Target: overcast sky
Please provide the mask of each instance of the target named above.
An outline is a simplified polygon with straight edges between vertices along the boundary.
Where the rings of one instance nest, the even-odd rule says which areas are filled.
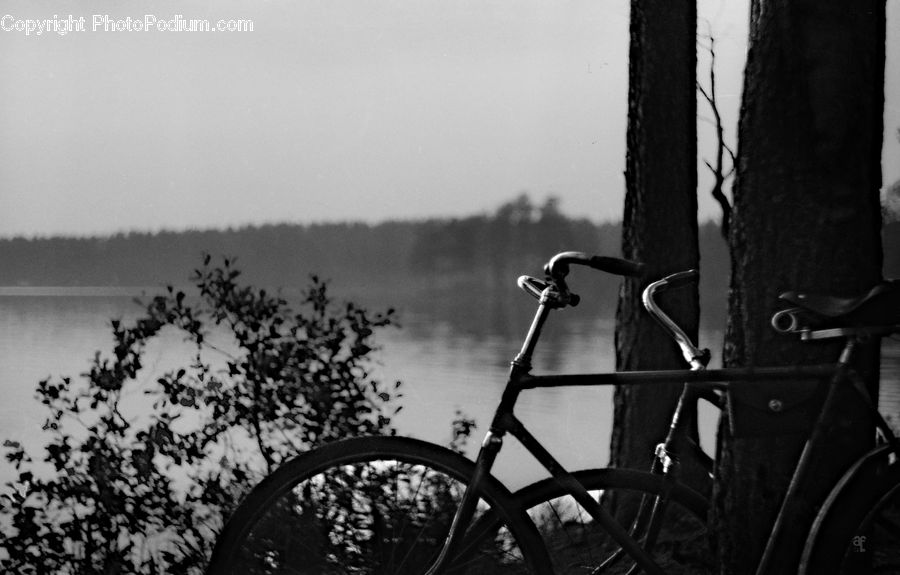
[[[627,80],[628,0],[321,0],[52,2],[44,0],[0,0],[0,180],[0,235],[107,234],[119,231],[200,228],[262,223],[409,218],[486,212],[525,190],[538,200],[551,193],[561,196],[564,211],[599,219],[619,219],[622,209]],[[720,98],[733,139],[745,49],[747,1],[702,0],[701,16],[711,21],[719,43]],[[887,184],[900,178],[898,24],[898,0],[888,0],[890,30],[884,171]],[[163,32],[158,30],[94,31],[95,18],[171,21],[177,14],[187,19],[252,20],[252,32]],[[24,34],[25,19],[67,19],[85,18],[84,32]],[[715,211],[701,180],[701,216],[714,216]],[[710,132],[702,125],[701,154]]]

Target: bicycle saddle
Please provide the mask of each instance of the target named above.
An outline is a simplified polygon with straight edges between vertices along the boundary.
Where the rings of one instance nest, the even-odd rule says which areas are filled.
[[[778,298],[816,315],[845,323],[859,325],[887,325],[900,323],[900,280],[887,280],[878,284],[860,297],[847,298],[816,294],[800,293],[793,291],[782,293]]]

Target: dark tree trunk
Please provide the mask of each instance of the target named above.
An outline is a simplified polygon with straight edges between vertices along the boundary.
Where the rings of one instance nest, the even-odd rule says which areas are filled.
[[[779,293],[790,289],[839,295],[857,295],[881,279],[880,199],[885,20],[885,0],[752,0],[749,47],[739,131],[739,145],[731,239],[733,266],[725,356],[726,365],[782,365],[833,361],[840,349],[831,344],[802,343],[795,337],[777,334],[768,325]],[[727,415],[720,429],[720,448],[715,489],[712,532],[717,535],[717,553],[722,573],[753,573],[807,435],[748,437],[732,435]],[[824,488],[846,466],[847,460],[871,442],[871,428],[852,399],[846,402],[842,428],[831,435],[828,453],[816,456],[815,482],[806,493],[820,499]],[[793,573],[811,517],[811,505],[793,513],[766,574]],[[863,367],[870,370],[877,365],[877,355],[870,350]],[[731,407],[740,413],[744,408],[736,402]]]
[[[631,6],[625,214],[623,225],[623,256],[646,264],[649,278],[657,279],[665,274],[698,267],[696,173],[696,6],[692,0],[633,0]],[[660,386],[624,386],[615,390],[614,427],[611,444],[611,464],[620,467],[648,468],[655,445],[664,438],[670,416],[680,392],[680,385]],[[645,312],[641,303],[641,293],[647,282],[627,278],[620,293],[616,329],[616,363],[619,370],[680,368],[685,365],[675,344]],[[697,289],[686,287],[667,294],[664,300],[665,310],[696,340],[699,310]]]

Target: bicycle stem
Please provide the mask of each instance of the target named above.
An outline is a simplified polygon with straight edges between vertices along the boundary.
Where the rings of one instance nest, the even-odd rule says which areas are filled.
[[[544,289],[541,295],[538,308],[524,340],[521,350],[512,362],[513,374],[512,372],[511,377],[515,378],[519,375],[527,374],[531,368],[531,361],[543,327],[554,304],[554,288],[551,286]]]

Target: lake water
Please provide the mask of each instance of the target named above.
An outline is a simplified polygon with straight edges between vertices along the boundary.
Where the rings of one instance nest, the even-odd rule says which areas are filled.
[[[521,295],[511,307],[477,299],[467,302],[427,302],[400,310],[400,328],[388,328],[380,332],[376,376],[385,381],[402,380],[403,410],[394,421],[401,433],[445,444],[450,439],[450,424],[457,409],[476,420],[479,427],[472,440],[477,445],[499,399],[508,370],[530,320],[531,300]],[[34,450],[43,444],[40,430],[46,414],[33,397],[35,384],[42,379],[83,374],[97,350],[107,353],[111,346],[110,318],[134,318],[141,310],[133,301],[133,290],[0,288],[0,375],[0,438],[17,440]],[[523,395],[516,412],[563,464],[575,468],[602,466],[607,462],[612,413],[610,388],[573,388],[529,391]],[[552,318],[534,361],[535,373],[564,372],[576,373],[609,371],[614,367],[612,311],[589,314],[565,311]],[[139,406],[142,385],[148,385],[187,352],[179,336],[171,333],[147,349],[144,372],[128,399]],[[514,440],[508,440],[500,457],[497,474],[514,488],[544,475]],[[712,443],[716,414],[710,410],[702,413],[703,438],[707,445]],[[716,352],[720,349],[721,332],[703,331],[700,340]],[[900,352],[894,344],[885,365],[896,376]],[[0,462],[0,483],[9,479],[13,472],[5,462]],[[889,404],[899,406],[896,386],[889,393]]]

